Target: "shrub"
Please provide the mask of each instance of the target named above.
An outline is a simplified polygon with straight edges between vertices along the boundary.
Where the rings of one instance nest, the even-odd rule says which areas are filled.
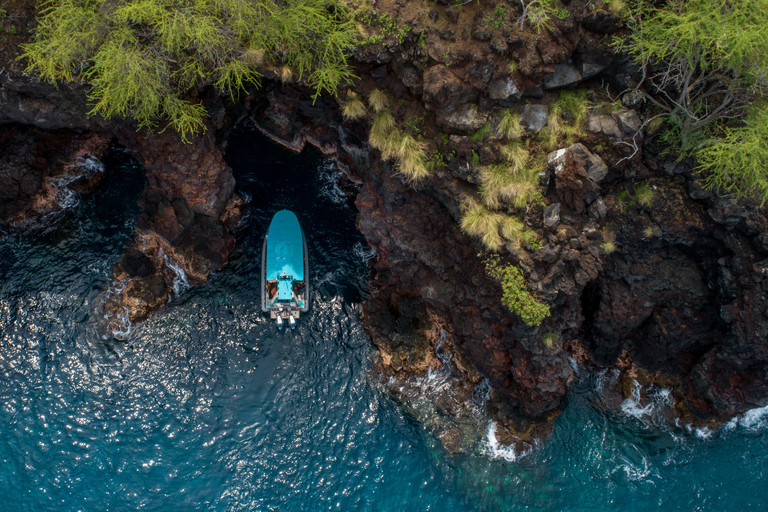
[[[761,169],[761,146],[749,143],[748,132],[758,125],[749,126],[761,99],[766,97],[768,82],[768,0],[689,0],[664,3],[657,7],[652,3],[640,2],[631,10],[628,22],[632,31],[628,37],[616,41],[619,48],[628,50],[645,69],[649,83],[656,95],[647,97],[662,111],[671,127],[666,130],[664,139],[679,156],[696,155],[704,164],[702,168],[717,175],[705,181],[711,186],[721,185],[737,194],[756,192],[760,178],[745,176],[750,170]],[[738,148],[742,153],[731,155],[721,150]],[[745,117],[747,121],[747,130],[736,133]]]
[[[565,9],[558,7],[558,0],[526,0],[521,0],[523,11],[518,23],[521,30],[526,22],[539,34],[544,28],[551,30],[551,18],[555,17],[560,19],[564,19],[569,16],[569,12]]]
[[[141,126],[154,126],[158,121],[167,120],[185,138],[203,128],[204,109],[183,99],[190,90],[208,84],[213,85],[222,93],[233,94],[258,80],[259,74],[253,65],[266,55],[289,70],[293,69],[315,89],[315,97],[325,91],[335,93],[338,84],[354,77],[346,58],[359,35],[345,5],[337,0],[288,0],[276,3],[272,0],[190,0],[186,2],[169,0],[49,0],[40,14],[36,36],[32,42],[23,46],[24,56],[29,59],[28,72],[36,71],[43,79],[73,81],[77,75],[91,84],[88,95],[94,106],[91,112],[105,117],[128,116],[135,118]]]
[[[538,326],[547,317],[551,315],[549,305],[537,301],[527,289],[522,270],[511,264],[502,264],[498,256],[491,256],[485,262],[486,270],[489,275],[500,282],[502,289],[502,302],[510,311],[519,316],[524,323],[530,326]]]
[[[528,150],[521,141],[513,141],[506,145],[501,147],[500,151],[504,159],[511,167],[514,172],[518,172],[525,168],[529,161],[530,156]]]

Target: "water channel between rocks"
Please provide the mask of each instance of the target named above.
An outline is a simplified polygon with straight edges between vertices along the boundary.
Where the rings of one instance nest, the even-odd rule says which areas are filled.
[[[369,372],[372,347],[359,320],[360,304],[367,293],[369,249],[356,229],[353,195],[334,166],[313,153],[291,154],[242,125],[230,138],[227,160],[235,171],[239,192],[252,202],[236,233],[239,244],[228,266],[199,288],[179,287],[167,307],[132,329],[124,342],[99,338],[94,304],[131,234],[143,178],[141,169],[119,151],[104,160],[111,174],[104,185],[42,228],[25,234],[0,232],[0,511],[153,510],[376,510],[496,511],[501,510],[764,510],[768,505],[768,410],[755,410],[714,431],[664,426],[665,391],[659,389],[653,404],[642,406],[627,399],[615,413],[604,404],[602,390],[612,373],[590,374],[578,370],[567,410],[557,420],[552,440],[525,456],[506,451],[489,439],[470,453],[450,455],[378,387]],[[295,211],[308,237],[314,294],[311,311],[294,332],[279,332],[258,308],[261,239],[273,212],[283,208]]]

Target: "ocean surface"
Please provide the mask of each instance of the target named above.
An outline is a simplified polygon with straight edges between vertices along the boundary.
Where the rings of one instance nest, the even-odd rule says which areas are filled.
[[[366,296],[371,252],[355,228],[354,192],[332,164],[310,151],[296,156],[263,138],[245,123],[231,136],[227,157],[235,172],[239,191],[251,205],[236,233],[239,244],[228,266],[200,287],[188,287],[180,275],[172,302],[145,322],[132,326],[122,341],[99,336],[99,297],[131,233],[143,180],[142,169],[119,150],[104,158],[108,176],[94,193],[69,202],[69,209],[26,233],[0,230],[0,511],[379,511],[739,511],[768,509],[768,409],[756,409],[715,430],[666,425],[661,418],[668,401],[666,390],[656,390],[649,405],[630,399],[612,410],[603,399],[603,390],[614,374],[579,371],[567,410],[558,418],[551,441],[527,454],[516,454],[488,438],[468,454],[451,455],[381,390],[369,372],[372,348],[359,319],[360,303]],[[284,207],[295,211],[308,237],[314,294],[310,312],[294,331],[280,332],[258,309],[261,240],[273,213]]]

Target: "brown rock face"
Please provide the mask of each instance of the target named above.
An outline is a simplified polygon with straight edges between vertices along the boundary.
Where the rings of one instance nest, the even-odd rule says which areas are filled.
[[[765,370],[768,366],[768,345],[764,334],[768,324],[767,284],[763,272],[765,257],[754,250],[750,239],[759,236],[756,227],[766,225],[766,218],[756,209],[727,203],[733,219],[737,217],[752,224],[753,229],[735,230],[722,218],[705,213],[706,202],[691,201],[683,187],[664,180],[653,180],[654,197],[652,206],[645,208],[633,204],[626,213],[614,211],[620,231],[616,236],[622,250],[608,259],[600,276],[586,286],[582,298],[585,318],[586,346],[593,360],[601,365],[612,365],[624,350],[637,363],[653,375],[677,380],[676,392],[701,416],[726,419],[749,408],[764,405],[768,392]]]
[[[477,100],[478,94],[476,90],[453,74],[448,67],[442,64],[438,64],[431,67],[424,72],[423,91],[423,100],[428,109],[445,114],[453,112],[460,106],[466,103],[471,103]]]
[[[239,218],[239,211],[243,204],[242,200],[232,200],[234,179],[211,132],[196,137],[188,144],[183,143],[177,133],[169,132],[144,136],[131,131],[121,132],[120,139],[136,155],[144,161],[147,178],[147,184],[139,200],[141,210],[136,221],[137,238],[113,270],[113,275],[117,283],[111,286],[120,293],[112,293],[107,289],[104,310],[114,318],[104,325],[105,334],[112,335],[125,331],[125,318],[131,322],[143,319],[152,311],[166,303],[175,280],[185,278],[192,284],[200,284],[206,281],[210,272],[224,267],[236,243],[227,226],[233,227]]]
[[[176,132],[169,129],[162,133],[152,134],[127,130],[120,133],[119,139],[144,165],[147,178],[147,189],[161,190],[167,196],[173,198],[182,198],[191,210],[207,215],[217,217],[222,213],[234,189],[235,182],[230,169],[224,161],[222,155],[210,128],[205,133],[193,138],[189,144],[183,143]]]
[[[7,124],[0,126],[0,224],[10,224],[21,226],[40,219],[46,215],[58,211],[67,204],[67,199],[77,191],[82,192],[92,188],[104,174],[89,166],[97,163],[109,144],[109,137],[102,134],[64,130],[46,131],[23,125]]]

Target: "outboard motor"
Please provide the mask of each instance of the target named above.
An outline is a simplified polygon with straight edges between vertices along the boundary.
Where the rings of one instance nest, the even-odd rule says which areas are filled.
[[[296,325],[296,321],[293,315],[290,315],[289,318],[289,324],[291,328],[291,329],[295,329]]]
[[[278,315],[276,319],[278,329],[282,329],[282,328],[284,325],[284,323],[282,318],[283,317]]]

